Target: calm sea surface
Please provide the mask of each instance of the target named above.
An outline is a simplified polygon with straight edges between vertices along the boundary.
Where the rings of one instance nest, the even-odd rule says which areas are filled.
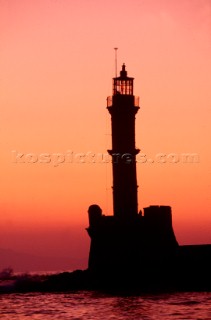
[[[132,320],[144,320],[153,319],[158,320],[177,319],[185,320],[191,319],[196,320],[201,319],[206,320],[211,319],[211,293],[181,293],[157,295],[127,296],[114,296],[85,291],[76,293],[42,294],[12,294],[0,295],[0,320],[11,320],[15,319],[22,320],[30,319],[43,320],[64,320],[68,319],[81,320],[94,320],[98,319],[103,320],[121,320],[125,319]]]

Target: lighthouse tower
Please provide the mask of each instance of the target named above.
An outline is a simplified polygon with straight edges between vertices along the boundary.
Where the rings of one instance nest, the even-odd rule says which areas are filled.
[[[114,216],[115,216],[121,219],[130,219],[138,214],[137,187],[136,168],[136,156],[139,152],[135,145],[135,116],[139,108],[139,98],[133,95],[133,78],[127,76],[127,72],[124,63],[120,72],[120,76],[113,78],[113,95],[107,98],[107,109],[111,115],[112,139],[112,150],[107,150],[112,157],[113,179],[113,204]]]
[[[107,98],[107,108],[111,116],[112,140],[112,149],[108,151],[112,158],[113,180],[113,215],[107,216],[103,215],[101,208],[95,204],[91,205],[88,210],[89,220],[89,225],[87,231],[91,239],[88,268],[95,274],[112,273],[126,272],[135,270],[139,273],[143,268],[147,269],[149,265],[155,265],[157,262],[159,252],[159,258],[174,250],[178,245],[172,227],[171,206],[161,206],[155,205],[144,208],[144,216],[138,212],[137,189],[138,191],[136,172],[136,156],[140,151],[136,149],[135,138],[135,118],[136,114],[139,109],[139,98],[134,96],[133,91],[133,78],[128,77],[125,65],[123,63],[120,75],[113,78],[113,95]]]

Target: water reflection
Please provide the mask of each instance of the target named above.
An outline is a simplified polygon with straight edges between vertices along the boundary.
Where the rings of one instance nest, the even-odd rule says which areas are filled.
[[[184,293],[160,295],[126,296],[114,296],[102,294],[94,292],[77,292],[79,293],[51,294],[12,294],[0,296],[0,315],[2,320],[32,320],[65,320],[69,319],[80,320],[100,320],[104,319],[113,320],[160,320],[158,319],[167,320],[201,319],[205,320],[211,319],[211,293]]]

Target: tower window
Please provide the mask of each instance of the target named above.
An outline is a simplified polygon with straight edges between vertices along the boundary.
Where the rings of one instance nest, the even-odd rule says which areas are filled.
[[[113,93],[114,95],[118,94],[127,95],[133,95],[133,81],[132,79],[128,80],[120,80],[116,78],[113,81]]]

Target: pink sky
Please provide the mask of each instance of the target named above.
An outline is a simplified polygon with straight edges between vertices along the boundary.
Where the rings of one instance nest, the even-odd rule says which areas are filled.
[[[157,153],[178,155],[178,163],[137,163],[139,191],[139,209],[152,204],[172,205],[175,234],[180,244],[211,243],[211,161],[210,141],[211,131],[210,121],[211,111],[211,0],[158,0],[110,1],[84,0],[80,1],[58,0],[0,0],[0,134],[1,138],[0,225],[0,248],[12,248],[19,251],[50,255],[60,250],[60,255],[88,256],[89,238],[84,229],[88,226],[87,209],[90,204],[98,203],[106,214],[112,214],[111,163],[91,163],[86,159],[85,163],[62,163],[57,166],[52,163],[15,163],[13,155],[18,153],[39,155],[45,153],[51,154],[58,153],[105,153],[111,144],[110,127],[110,117],[106,109],[106,97],[112,93],[111,86],[114,73],[114,47],[118,47],[118,70],[125,61],[129,76],[135,77],[135,94],[139,96],[141,109],[137,115],[136,128],[136,145],[147,158],[155,159]],[[182,163],[182,153],[196,153],[200,160],[195,163]]]

